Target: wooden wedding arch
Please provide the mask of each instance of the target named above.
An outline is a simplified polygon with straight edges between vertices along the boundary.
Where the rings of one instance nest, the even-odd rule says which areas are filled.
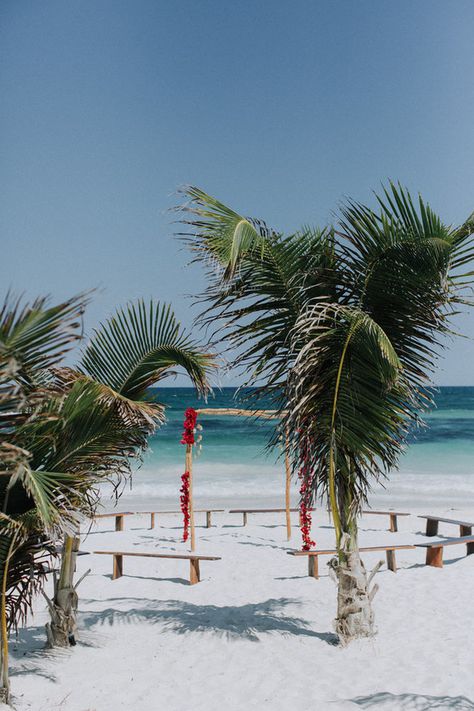
[[[280,419],[281,415],[277,410],[250,410],[235,408],[204,408],[196,409],[190,408],[195,413],[196,417],[202,416],[235,416],[252,417],[264,419]],[[181,441],[186,444],[185,463],[185,473],[189,474],[188,485],[188,492],[189,500],[188,505],[189,517],[190,545],[191,551],[195,551],[195,533],[194,510],[193,485],[193,447],[197,444],[194,439],[194,436],[190,436],[191,442]],[[291,471],[288,442],[288,438],[286,435],[285,442],[285,511],[287,535],[287,539],[291,540],[290,492],[291,486]]]

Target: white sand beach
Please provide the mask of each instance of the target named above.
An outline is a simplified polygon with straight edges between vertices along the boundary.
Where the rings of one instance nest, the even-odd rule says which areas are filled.
[[[424,566],[424,549],[397,551],[398,574],[382,569],[375,578],[380,588],[375,600],[378,635],[372,639],[354,642],[345,649],[333,645],[332,621],[336,610],[336,586],[327,574],[326,559],[320,562],[320,581],[307,577],[307,560],[286,555],[286,551],[300,546],[299,531],[294,513],[293,541],[287,542],[282,514],[254,515],[243,528],[240,515],[226,513],[213,515],[213,528],[204,528],[204,514],[197,514],[197,553],[222,556],[220,561],[201,563],[201,584],[189,586],[189,562],[182,560],[124,559],[124,576],[113,582],[111,556],[87,555],[78,558],[78,576],[90,567],[93,571],[80,586],[80,638],[77,647],[66,651],[44,650],[46,613],[42,599],[36,601],[35,614],[12,647],[12,700],[18,711],[118,711],[206,711],[262,709],[281,711],[291,708],[335,711],[350,709],[474,709],[474,676],[470,673],[473,627],[470,614],[474,576],[474,556],[465,557],[465,545],[446,547],[444,569]],[[127,517],[124,532],[113,532],[113,519],[104,519],[83,538],[82,551],[109,550],[163,552],[186,552],[189,547],[181,542],[181,520],[177,515],[158,518],[155,530],[149,530],[149,517]],[[364,516],[360,526],[360,545],[424,542],[424,522],[415,515],[429,513],[473,521],[474,509],[419,509],[411,510],[412,516],[399,519],[399,533],[389,533],[387,516]],[[324,511],[315,512],[312,529],[320,548],[334,546],[334,533]],[[440,524],[440,536],[458,536],[456,527]],[[365,553],[366,566],[373,567],[381,555]]]

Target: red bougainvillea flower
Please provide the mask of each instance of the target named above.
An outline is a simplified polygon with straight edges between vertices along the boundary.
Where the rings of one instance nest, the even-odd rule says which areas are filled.
[[[184,429],[182,436],[181,443],[185,445],[195,443],[194,431],[196,426],[197,414],[196,410],[193,408],[187,408],[185,412]]]
[[[189,494],[189,485],[190,475],[187,470],[181,477],[182,485],[180,489],[180,502],[181,510],[183,514],[183,542],[186,542],[189,536],[189,525],[190,521],[189,502],[190,497]]]
[[[190,471],[185,471],[181,478],[182,484],[180,491],[180,505],[183,516],[183,541],[186,542],[189,536],[190,512]],[[185,419],[183,425],[184,429],[182,435],[181,444],[188,445],[195,445],[195,432],[197,416],[197,411],[193,408],[187,408],[185,412]]]
[[[308,452],[306,451],[302,455],[299,477],[301,482],[300,491],[300,526],[302,538],[302,550],[307,551],[315,547],[316,543],[311,538],[311,525],[312,521],[311,510],[311,474],[309,470],[309,461]]]

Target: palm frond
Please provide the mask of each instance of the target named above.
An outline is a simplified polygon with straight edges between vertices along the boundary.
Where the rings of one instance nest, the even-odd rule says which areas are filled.
[[[69,525],[73,520],[76,524],[78,519],[74,517],[74,501],[78,499],[81,488],[80,479],[72,473],[58,472],[52,472],[31,469],[28,465],[16,469],[15,473],[10,477],[8,486],[10,490],[20,483],[31,500],[32,506],[36,511],[44,531],[51,532],[60,525],[62,529],[67,530],[66,519]]]
[[[169,305],[151,301],[147,303],[141,300],[136,303],[130,303],[95,330],[94,335],[84,352],[79,370],[83,374],[106,386],[123,398],[136,401],[143,397],[147,388],[171,374],[171,368],[179,366],[186,371],[199,393],[204,394],[209,390],[208,377],[215,367],[212,354],[204,353],[179,325]]]
[[[379,214],[360,204],[350,201],[343,207],[340,234],[349,245],[344,251],[352,288],[352,299],[377,322],[388,335],[403,365],[406,376],[420,392],[420,407],[426,399],[426,388],[442,343],[442,336],[450,331],[449,320],[457,303],[463,301],[457,285],[457,269],[473,259],[474,249],[467,233],[462,236],[455,230],[443,224],[441,220],[419,196],[417,208],[407,190],[392,183],[378,199],[381,209]]]
[[[66,353],[81,336],[82,316],[88,297],[85,293],[53,306],[49,306],[47,297],[38,298],[31,303],[23,303],[21,298],[15,298],[8,293],[0,309],[0,364],[6,364],[13,360],[16,364],[15,377],[21,379],[23,383],[30,383],[37,378],[40,372],[60,362]]]
[[[361,310],[344,306],[318,303],[310,306],[296,323],[295,338],[306,343],[299,352],[288,382],[288,400],[283,425],[291,434],[291,443],[295,453],[295,467],[299,466],[299,450],[310,441],[311,448],[306,450],[315,495],[328,494],[337,532],[354,511],[346,511],[347,493],[351,491],[351,506],[357,511],[365,500],[372,480],[378,480],[395,464],[402,449],[410,415],[411,399],[400,361],[389,339],[377,323]]]
[[[182,235],[188,240],[197,259],[208,261],[220,269],[224,280],[229,280],[233,278],[241,261],[250,254],[263,253],[267,239],[272,233],[262,221],[242,216],[215,198],[196,187],[188,186],[180,191],[190,200],[177,209],[188,216],[182,222],[192,228],[192,232]]]
[[[32,603],[34,598],[44,585],[53,560],[56,555],[55,548],[51,540],[45,537],[42,522],[34,508],[12,520],[3,514],[0,514],[0,586],[3,585],[5,575],[7,625],[9,629],[17,629],[20,624],[25,622],[28,613],[32,611]]]
[[[149,427],[131,425],[118,415],[116,408],[104,402],[102,385],[88,380],[78,380],[63,394],[52,394],[36,412],[34,417],[18,429],[16,438],[31,454],[30,465],[33,470],[70,473],[74,475],[74,489],[78,489],[77,501],[84,500],[84,494],[103,477],[128,477],[130,473],[130,458],[136,458],[146,447]],[[62,486],[63,495],[67,494],[67,486]]]
[[[335,258],[333,230],[320,230],[308,227],[287,237],[277,233],[260,220],[246,218],[256,228],[250,247],[235,244],[232,228],[243,218],[234,211],[197,188],[186,190],[192,204],[183,208],[186,217],[190,212],[195,219],[183,219],[194,230],[187,234],[188,243],[197,260],[207,263],[216,259],[224,271],[210,271],[210,285],[200,299],[206,306],[198,322],[212,329],[215,342],[225,340],[232,355],[232,365],[246,374],[246,385],[265,383],[266,392],[273,388],[276,400],[281,396],[281,391],[291,359],[290,350],[290,334],[303,307],[311,299],[333,297],[336,286],[333,276]],[[253,396],[258,397],[258,389]]]

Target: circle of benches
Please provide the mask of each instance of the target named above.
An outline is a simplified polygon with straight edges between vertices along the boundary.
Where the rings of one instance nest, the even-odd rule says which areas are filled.
[[[443,567],[443,555],[444,547],[466,543],[466,555],[474,554],[474,537],[472,533],[474,523],[430,515],[417,516],[426,521],[426,537],[438,536],[439,522],[458,526],[460,535],[456,538],[449,538],[423,543],[359,547],[360,552],[384,551],[386,553],[387,567],[393,572],[397,571],[395,551],[419,548],[426,548],[426,565],[439,568]],[[113,556],[113,580],[123,576],[123,556],[132,556],[162,558],[185,559],[190,560],[190,583],[194,584],[200,581],[199,560],[222,560],[216,556],[204,556],[193,553],[187,554],[164,554],[116,551],[93,551],[97,554]],[[337,553],[336,549],[316,549],[308,551],[292,550],[286,552],[290,555],[298,557],[304,556],[308,557],[308,575],[315,579],[319,579],[318,560],[320,556],[333,555]],[[165,514],[178,514],[178,511],[148,511],[128,512],[96,514],[95,519],[115,517],[115,531],[124,531],[124,516],[141,515],[150,515],[150,529],[155,528],[155,516]],[[364,510],[362,515],[388,515],[390,523],[389,528],[391,532],[398,532],[398,517],[411,515],[405,512]],[[229,513],[242,514],[242,525],[246,527],[249,514],[273,513],[285,512],[281,507],[273,509],[230,509]],[[212,513],[222,513],[225,509],[196,509],[196,512],[206,513],[206,528],[212,527]],[[293,513],[299,509],[292,508]]]

